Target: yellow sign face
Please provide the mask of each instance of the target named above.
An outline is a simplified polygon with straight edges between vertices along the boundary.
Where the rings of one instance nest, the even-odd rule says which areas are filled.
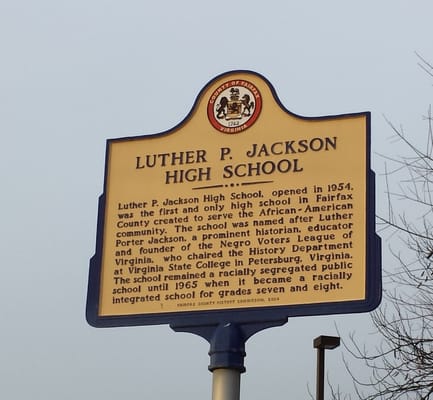
[[[293,115],[282,108],[267,81],[254,73],[235,72],[213,80],[201,93],[190,115],[183,124],[164,134],[112,140],[108,143],[98,316],[102,317],[126,315],[238,309],[358,301],[366,299],[366,219],[368,113],[322,118],[306,118]]]

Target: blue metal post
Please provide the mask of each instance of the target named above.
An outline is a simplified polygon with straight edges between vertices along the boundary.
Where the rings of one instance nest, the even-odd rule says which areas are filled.
[[[173,330],[180,332],[188,332],[196,334],[206,339],[210,344],[209,357],[210,355],[210,364],[207,368],[213,373],[212,394],[212,400],[239,400],[240,396],[240,377],[241,373],[245,372],[244,359],[246,355],[245,348],[245,344],[249,337],[262,330],[270,327],[281,326],[287,322],[287,318],[282,319],[236,323],[230,322],[220,322],[216,324],[190,325],[186,320],[184,324],[174,324],[170,325]]]
[[[210,342],[210,351],[209,349],[210,361],[209,370],[213,373],[212,396],[212,400],[239,400],[240,396],[240,374],[245,371],[244,360],[245,354],[245,339],[240,328],[236,324],[230,323],[218,325]]]

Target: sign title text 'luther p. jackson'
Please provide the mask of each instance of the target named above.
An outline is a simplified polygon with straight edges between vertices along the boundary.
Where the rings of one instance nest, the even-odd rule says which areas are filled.
[[[315,137],[311,139],[305,139],[275,142],[270,144],[264,143],[260,144],[254,143],[244,152],[248,158],[260,160],[246,163],[228,164],[222,166],[222,171],[218,171],[215,178],[229,179],[235,177],[246,177],[270,175],[275,173],[304,172],[300,158],[283,158],[275,159],[275,156],[281,156],[295,154],[302,154],[309,151],[314,152],[337,150],[337,136],[332,137]],[[164,180],[165,184],[202,181],[210,181],[213,177],[211,166],[189,167],[195,164],[207,164],[207,150],[200,149],[169,153],[149,154],[142,156],[136,156],[135,169],[154,168],[165,169]],[[231,147],[221,147],[219,153],[219,160],[224,161],[231,158]],[[263,160],[270,157],[273,159]],[[171,167],[178,167],[172,170]]]

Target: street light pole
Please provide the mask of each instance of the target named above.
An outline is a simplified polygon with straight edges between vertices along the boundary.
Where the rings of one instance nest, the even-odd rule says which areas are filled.
[[[317,349],[317,364],[316,387],[316,400],[324,400],[324,383],[325,361],[325,350],[330,350],[334,349],[340,345],[340,337],[326,336],[319,336],[313,340],[313,347]]]

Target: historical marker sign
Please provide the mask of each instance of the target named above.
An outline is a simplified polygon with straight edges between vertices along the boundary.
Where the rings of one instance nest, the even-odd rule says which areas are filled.
[[[301,315],[367,311],[379,305],[381,289],[380,266],[380,239],[375,235],[374,214],[374,175],[370,170],[370,114],[365,113],[315,118],[300,117],[285,110],[268,81],[256,73],[241,71],[220,75],[202,90],[189,116],[177,127],[161,134],[108,140],[104,192],[100,202],[96,253],[91,262],[87,311],[88,322],[96,326],[106,326],[169,323],[187,319],[193,321],[229,320],[234,322]]]

